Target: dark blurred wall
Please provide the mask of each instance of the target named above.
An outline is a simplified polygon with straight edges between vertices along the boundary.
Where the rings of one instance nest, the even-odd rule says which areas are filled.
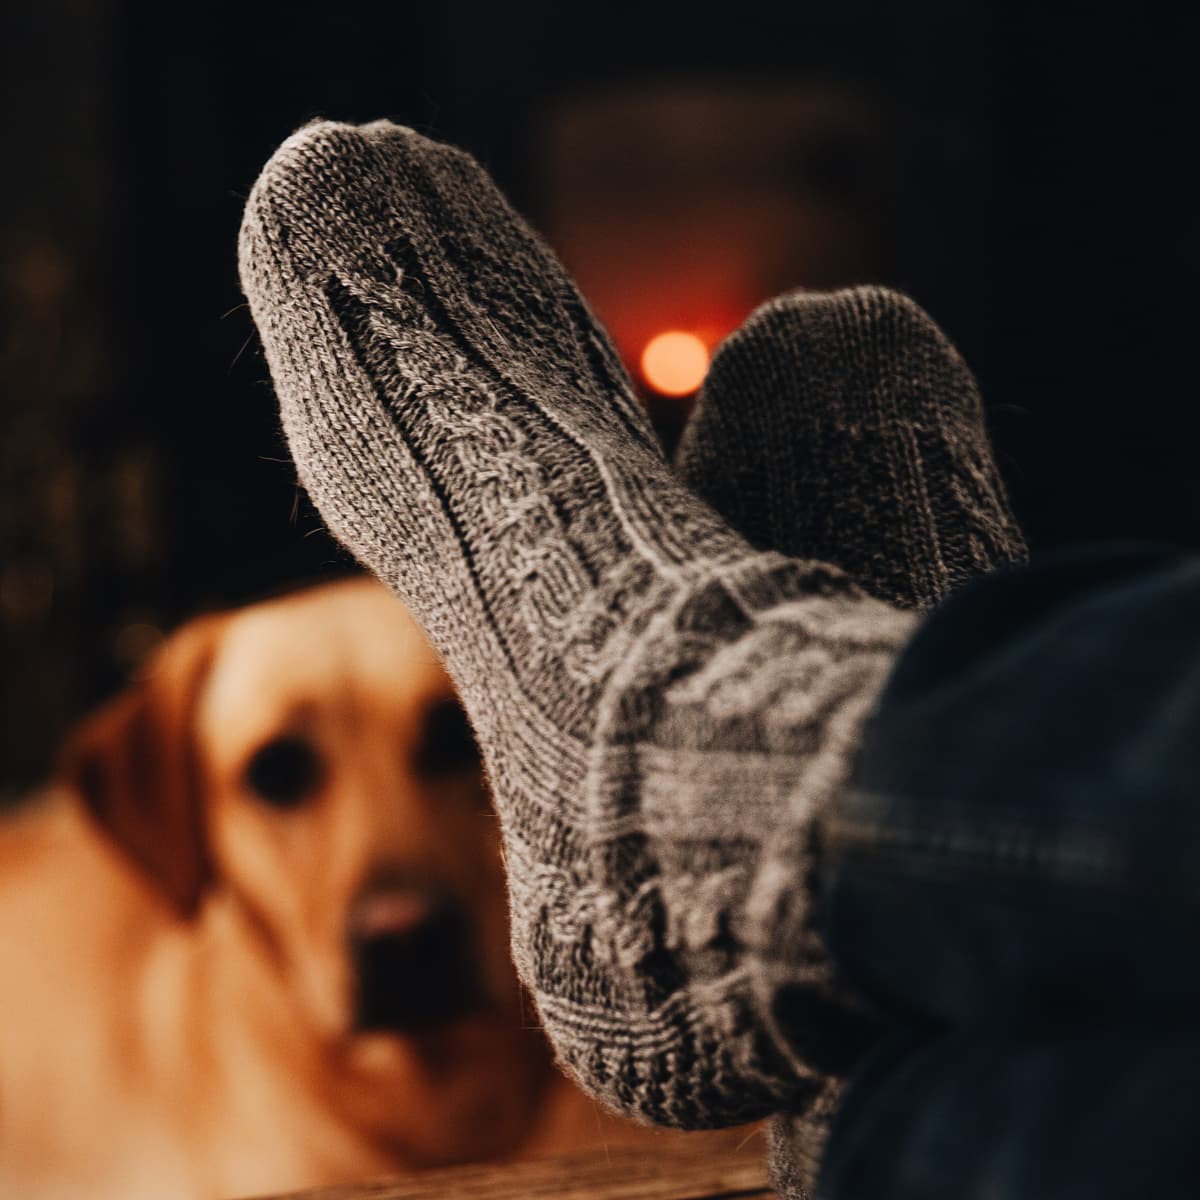
[[[970,33],[967,58],[978,65],[966,101],[978,118],[980,175],[975,195],[977,283],[970,356],[991,402],[1012,411],[998,424],[1019,509],[1037,546],[1097,538],[1149,538],[1200,545],[1200,397],[1195,362],[1200,313],[1200,205],[1193,162],[1197,140],[1200,9],[1195,4],[1091,5],[1017,0],[978,7]]]
[[[854,155],[828,158],[826,201],[852,195],[873,225],[879,274],[914,293],[948,328],[980,370],[1016,503],[1038,545],[1117,535],[1200,542],[1196,391],[1191,361],[1198,296],[1197,201],[1188,177],[1194,139],[1196,18],[1190,10],[1141,8],[1110,16],[1089,5],[923,0],[741,6],[720,22],[703,6],[429,3],[158,4],[143,0],[32,0],[6,6],[0,38],[9,161],[0,223],[3,407],[0,411],[0,750],[0,793],[15,794],[39,775],[67,724],[115,684],[159,633],[199,608],[242,601],[292,581],[349,568],[294,487],[260,355],[236,285],[235,240],[242,199],[272,148],[296,125],[317,114],[356,120],[388,115],[470,147],[537,220],[548,215],[537,154],[559,100],[629,85],[781,82],[849,89],[888,132],[865,174]]]
[[[123,307],[126,183],[118,169],[119,102],[113,87],[113,62],[120,39],[110,10],[86,0],[48,0],[46,4],[5,6],[0,29],[0,81],[7,147],[0,227],[0,652],[3,660],[0,743],[5,751],[0,791],[29,780],[90,687],[102,687],[117,656],[105,641],[136,607],[157,608],[163,596],[156,556],[163,540],[158,521],[155,431],[142,427],[129,385],[129,350],[140,334]]]

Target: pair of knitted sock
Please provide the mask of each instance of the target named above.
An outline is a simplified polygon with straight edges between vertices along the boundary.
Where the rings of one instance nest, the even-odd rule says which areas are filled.
[[[502,824],[510,886],[514,958],[562,1062],[591,1091],[631,1114],[686,1128],[736,1123],[783,1111],[813,1115],[812,1150],[830,1102],[829,1075],[852,1059],[856,1033],[810,920],[814,821],[845,778],[864,720],[919,610],[968,577],[1023,553],[991,458],[974,381],[946,339],[912,303],[880,289],[786,297],[763,308],[718,351],[674,472],[665,460],[607,338],[559,264],[467,155],[385,122],[359,127],[320,122],[297,132],[267,164],[248,202],[240,243],[241,279],[261,334],[298,472],[331,530],[414,611],[445,660],[479,736]]]

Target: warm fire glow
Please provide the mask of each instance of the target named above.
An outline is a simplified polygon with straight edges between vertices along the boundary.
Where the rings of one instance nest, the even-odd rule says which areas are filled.
[[[676,330],[658,334],[646,346],[641,357],[641,369],[646,382],[656,391],[667,396],[684,396],[696,391],[702,383],[709,361],[709,353],[705,344],[696,334]]]

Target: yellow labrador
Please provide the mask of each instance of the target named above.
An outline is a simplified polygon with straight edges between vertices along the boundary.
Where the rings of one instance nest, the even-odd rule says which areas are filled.
[[[0,827],[0,1195],[28,1200],[161,1200],[224,1197],[358,1179],[425,1166],[568,1149],[602,1140],[622,1144],[656,1135],[601,1113],[556,1072],[511,967],[499,837],[471,733],[443,670],[412,619],[378,584],[355,579],[194,622],[166,642],[143,677],[84,725],[69,747],[51,800]]]

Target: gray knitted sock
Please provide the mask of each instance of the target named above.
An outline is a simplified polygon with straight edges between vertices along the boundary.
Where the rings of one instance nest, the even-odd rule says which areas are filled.
[[[933,322],[908,298],[873,286],[828,294],[796,292],[765,304],[720,347],[682,439],[675,463],[686,483],[759,547],[822,558],[843,568],[871,593],[905,607],[926,609],[968,578],[1024,557],[1024,542],[1007,508],[988,444],[978,392],[969,370]],[[813,1184],[824,1139],[843,1087],[842,1071],[855,1054],[854,1007],[830,978],[826,992],[812,985],[796,996],[781,978],[776,994],[776,1029],[803,1061],[830,1065],[823,1093],[807,1097],[800,1112],[778,1114],[768,1126],[773,1183],[782,1197],[803,1197]],[[840,1036],[830,1037],[836,1020],[845,1026]],[[864,1024],[864,1040],[875,1032]]]
[[[510,881],[514,956],[563,1063],[590,1089],[626,1112],[689,1127],[742,1122],[822,1095],[822,1073],[779,1022],[781,1010],[813,1013],[812,1046],[841,1037],[838,1019],[822,1026],[830,970],[808,920],[812,819],[842,784],[865,716],[913,620],[864,594],[836,568],[756,551],[678,481],[663,459],[607,341],[561,268],[468,156],[383,122],[359,128],[321,123],[298,132],[273,156],[249,199],[239,247],[243,285],[261,333],[298,472],[332,530],[413,609],[446,661],[479,734],[502,822]]]
[[[765,304],[719,348],[677,454],[677,465],[686,481],[756,546],[836,563],[871,593],[905,608],[926,609],[973,576],[1025,557],[1025,544],[1010,512],[988,442],[980,397],[971,372],[936,324],[910,299],[880,287],[862,287],[829,294],[795,292]]]

